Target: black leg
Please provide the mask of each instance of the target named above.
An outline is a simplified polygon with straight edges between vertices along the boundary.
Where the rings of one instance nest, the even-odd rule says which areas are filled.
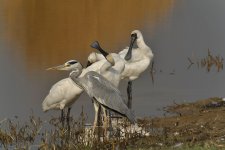
[[[64,114],[64,109],[62,109],[61,112],[61,121],[63,128],[64,126],[64,119],[65,121]]]
[[[129,81],[128,84],[127,88],[128,102],[128,108],[131,109],[132,107],[132,81]]]
[[[67,122],[68,129],[70,132],[70,121],[69,123],[70,119],[70,112],[71,108],[69,107],[68,106],[68,110],[66,118]]]

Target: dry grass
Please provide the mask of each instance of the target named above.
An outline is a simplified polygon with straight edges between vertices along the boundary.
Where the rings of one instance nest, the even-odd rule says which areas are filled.
[[[223,70],[223,64],[224,58],[222,56],[218,55],[217,56],[212,54],[211,50],[209,49],[208,48],[208,52],[207,56],[204,57],[199,60],[200,59],[195,60],[194,57],[192,60],[189,56],[188,58],[189,64],[188,69],[190,69],[192,65],[196,64],[198,68],[203,68],[207,70],[207,72],[210,72],[213,67],[215,67],[218,73],[219,72]]]
[[[92,129],[85,126],[86,121],[86,117],[82,111],[79,119],[74,121],[71,117],[70,128],[62,126],[59,118],[53,118],[48,121],[43,121],[38,117],[31,115],[27,122],[22,123],[17,119],[0,121],[0,148],[9,149],[54,149],[66,150],[81,149],[150,149],[212,149],[225,148],[225,119],[224,115],[225,107],[225,102],[219,98],[213,98],[205,100],[197,101],[196,103],[180,104],[175,104],[166,108],[167,114],[171,114],[164,117],[138,119],[138,123],[134,126],[131,126],[125,119],[121,119],[118,123],[114,123],[113,136],[109,139],[103,136],[103,132],[99,132],[101,137],[92,134]]]

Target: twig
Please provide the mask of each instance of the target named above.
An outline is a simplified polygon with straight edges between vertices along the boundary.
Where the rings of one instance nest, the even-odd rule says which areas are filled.
[[[188,69],[192,68],[191,67],[194,63],[189,57],[187,58],[190,63],[190,65],[186,68]]]
[[[154,61],[152,61],[150,71],[150,73],[153,85],[154,85]]]

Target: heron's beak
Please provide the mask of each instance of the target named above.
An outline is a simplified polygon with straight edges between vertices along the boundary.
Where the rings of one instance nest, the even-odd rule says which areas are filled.
[[[137,35],[136,34],[132,34],[131,37],[130,45],[127,53],[125,57],[126,62],[127,61],[131,59],[132,55],[132,51],[133,45],[137,38]]]
[[[95,49],[96,49],[102,54],[103,54],[104,57],[106,57],[109,53],[104,50],[100,47],[100,45],[98,41],[94,41],[96,42],[93,42],[90,46]]]
[[[48,71],[51,70],[65,70],[66,66],[64,65],[60,65],[58,66],[57,66],[45,69]]]

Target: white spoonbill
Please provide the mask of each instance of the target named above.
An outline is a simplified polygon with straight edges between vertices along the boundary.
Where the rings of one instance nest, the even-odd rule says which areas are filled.
[[[131,108],[132,106],[132,97],[131,93],[132,87],[132,81],[138,78],[148,67],[152,61],[154,56],[152,51],[150,47],[146,45],[146,44],[142,35],[142,34],[139,30],[135,30],[131,32],[131,39],[130,46],[123,50],[119,52],[120,57],[125,59],[125,67],[123,73],[122,71],[121,79],[122,79],[128,80],[128,85],[127,89],[128,97],[128,107]],[[104,58],[102,55],[102,54],[95,53],[91,53],[88,58],[88,63],[95,63],[102,60]],[[135,43],[135,40],[137,44],[137,48],[133,48],[133,44]]]

